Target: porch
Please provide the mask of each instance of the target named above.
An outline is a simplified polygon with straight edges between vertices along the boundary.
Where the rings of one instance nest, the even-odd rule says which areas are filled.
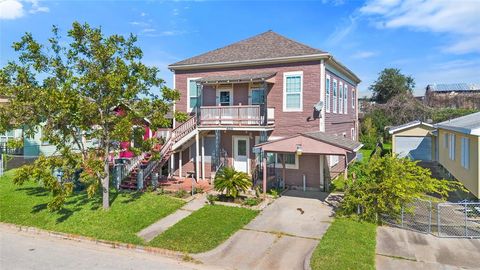
[[[329,191],[330,180],[338,175],[338,170],[346,175],[348,164],[354,160],[356,153],[363,145],[358,142],[338,136],[329,135],[322,132],[308,132],[270,142],[261,143],[256,145],[257,152],[262,152],[261,173],[258,177],[262,184],[264,192],[267,190],[268,182],[274,180],[282,182],[284,186],[305,191],[312,190]],[[275,158],[273,171],[271,167],[272,162],[269,158],[273,155]],[[276,174],[279,169],[281,172],[272,179],[272,172]]]

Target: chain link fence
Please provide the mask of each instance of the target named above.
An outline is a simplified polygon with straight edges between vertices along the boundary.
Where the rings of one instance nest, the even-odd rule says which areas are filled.
[[[480,238],[480,202],[465,202],[453,203],[449,202],[439,203],[420,199],[416,199],[410,204],[403,207],[399,216],[394,217],[387,215],[382,216],[382,222],[388,225],[406,229],[422,233],[432,234],[441,237],[466,238]]]

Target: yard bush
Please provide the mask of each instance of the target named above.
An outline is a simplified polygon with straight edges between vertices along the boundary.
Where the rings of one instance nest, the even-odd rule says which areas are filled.
[[[250,178],[246,173],[237,171],[231,167],[224,167],[216,174],[214,184],[214,189],[225,194],[226,196],[236,198],[240,192],[246,192],[248,188],[250,188],[252,184]]]
[[[405,158],[400,159],[395,156],[388,155],[383,157],[373,156],[368,163],[357,163],[350,169],[348,185],[346,186],[345,195],[342,205],[341,213],[348,215],[358,214],[360,219],[373,222],[377,222],[380,215],[387,214],[393,217],[397,217],[401,212],[401,207],[412,202],[415,198],[419,198],[429,195],[438,195],[443,198],[448,197],[448,192],[458,188],[463,189],[460,183],[446,180],[439,180],[431,177],[431,172],[427,169],[417,166],[415,162]]]

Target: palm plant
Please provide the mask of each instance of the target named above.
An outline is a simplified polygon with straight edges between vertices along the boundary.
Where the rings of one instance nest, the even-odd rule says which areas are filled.
[[[245,192],[252,184],[249,177],[247,173],[237,171],[231,167],[224,167],[219,170],[215,176],[214,185],[214,189],[225,194],[226,196],[236,198],[240,192]]]

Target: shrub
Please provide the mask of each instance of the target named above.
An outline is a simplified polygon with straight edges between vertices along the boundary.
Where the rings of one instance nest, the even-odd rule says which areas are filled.
[[[216,203],[214,202],[219,200],[218,196],[211,194],[210,194],[207,196],[207,200],[210,205],[214,205]]]
[[[277,189],[270,189],[268,192],[268,194],[272,196],[272,197],[276,199],[277,197],[278,199],[280,191]]]
[[[224,167],[218,171],[215,177],[214,184],[214,189],[225,194],[226,196],[236,198],[240,192],[246,192],[248,188],[250,188],[252,184],[249,177],[246,173],[242,172],[235,171],[235,169],[231,167]]]
[[[250,206],[254,206],[259,204],[261,200],[258,198],[246,198],[243,202],[244,205]]]
[[[405,158],[400,159],[394,156],[385,156],[383,157],[373,156],[368,163],[357,163],[351,168],[345,191],[345,195],[342,205],[341,213],[348,215],[353,215],[360,209],[359,217],[363,220],[372,221],[377,221],[380,215],[387,214],[393,217],[397,217],[401,212],[401,207],[412,202],[414,199],[423,197],[428,194],[432,195],[436,194],[443,198],[448,197],[448,192],[458,188],[463,189],[460,183],[446,180],[439,180],[431,177],[431,172],[427,169],[417,166],[415,162]]]
[[[183,198],[187,196],[187,191],[186,191],[182,189],[177,191],[176,191],[174,195],[175,197],[179,198]]]

